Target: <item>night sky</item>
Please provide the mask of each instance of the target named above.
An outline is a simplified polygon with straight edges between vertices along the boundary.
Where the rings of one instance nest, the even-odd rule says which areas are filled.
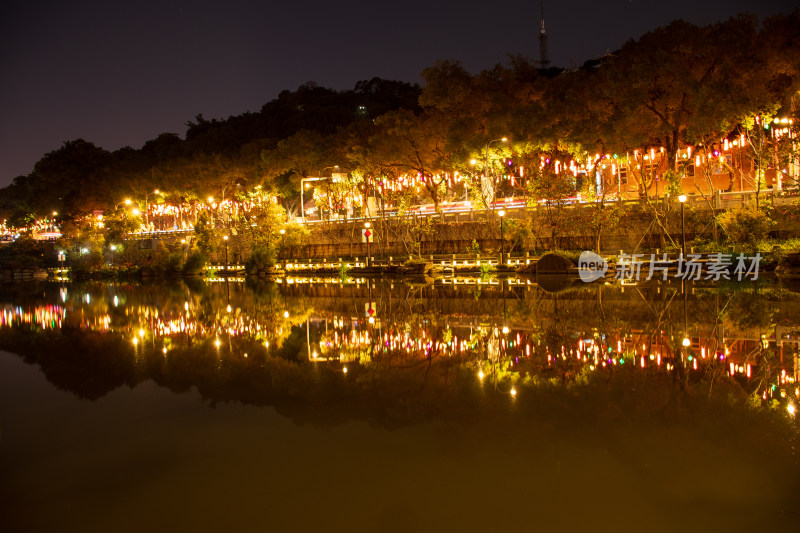
[[[12,3],[0,18],[0,187],[9,184],[16,176],[29,173],[44,153],[60,148],[63,141],[82,138],[110,150],[126,146],[137,148],[163,131],[184,135],[185,123],[201,113],[209,120],[257,110],[280,92],[310,81],[338,89],[351,89],[357,81],[374,77],[420,82],[419,72],[439,59],[459,59],[473,72],[504,61],[508,53],[538,57],[539,1],[406,1],[391,3],[373,1],[303,2],[203,1],[171,2],[167,0],[117,3],[106,1]],[[795,0],[664,0],[545,0],[545,18],[554,66],[579,65],[678,17],[697,24],[707,24],[746,11],[763,17],[792,10]]]

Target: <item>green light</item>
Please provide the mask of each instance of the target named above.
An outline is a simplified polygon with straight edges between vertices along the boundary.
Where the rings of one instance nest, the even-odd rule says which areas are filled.
[[[624,364],[625,363],[625,359],[624,358],[620,358],[620,364]]]
[[[688,357],[689,362],[690,361],[694,360],[693,359],[693,358],[690,354]]]

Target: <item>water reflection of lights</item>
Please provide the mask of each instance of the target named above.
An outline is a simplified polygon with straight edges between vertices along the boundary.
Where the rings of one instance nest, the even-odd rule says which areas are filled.
[[[120,334],[143,355],[149,350],[166,354],[177,344],[199,341],[220,348],[226,346],[220,357],[246,357],[239,341],[254,340],[265,349],[279,350],[296,325],[310,321],[317,333],[308,343],[308,357],[318,363],[371,363],[382,357],[423,358],[459,357],[471,361],[473,376],[482,381],[491,376],[506,384],[502,389],[513,394],[521,389],[508,385],[515,375],[562,376],[566,381],[588,373],[616,372],[623,367],[650,375],[680,370],[690,376],[704,376],[704,372],[720,370],[739,383],[749,383],[763,402],[780,401],[792,415],[797,405],[788,401],[800,396],[792,371],[763,368],[750,354],[754,346],[761,350],[776,350],[776,341],[787,337],[759,335],[752,339],[712,338],[693,331],[690,336],[678,335],[669,338],[666,330],[647,331],[633,330],[604,334],[596,329],[567,333],[568,342],[545,342],[545,329],[513,319],[494,322],[486,317],[463,319],[455,313],[443,318],[434,314],[370,317],[310,311],[311,305],[296,306],[271,296],[271,308],[244,305],[238,301],[226,305],[224,297],[211,307],[190,297],[180,296],[172,308],[156,304],[132,305],[130,296],[117,287],[114,294],[80,291],[71,298],[64,298],[68,293],[60,290],[53,299],[66,305],[6,306],[2,311],[2,327],[34,326],[38,329],[57,329],[68,325],[87,330]],[[118,306],[110,316],[108,304],[112,302]],[[350,283],[356,286],[367,281],[357,278]]]
[[[4,327],[13,327],[23,325],[34,325],[44,330],[51,329],[60,329],[66,316],[66,308],[55,305],[37,306],[32,310],[26,310],[21,307],[5,308],[3,310],[0,324]]]

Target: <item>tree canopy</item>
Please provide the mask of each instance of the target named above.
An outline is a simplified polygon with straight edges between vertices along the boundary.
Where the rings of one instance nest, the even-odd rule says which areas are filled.
[[[352,90],[338,91],[307,82],[294,91],[284,91],[257,111],[221,119],[206,120],[201,113],[188,122],[184,137],[164,132],[138,149],[124,148],[111,153],[82,139],[72,140],[41,158],[29,175],[19,177],[0,194],[0,210],[6,218],[59,212],[68,217],[112,207],[128,196],[143,197],[157,187],[168,197],[188,199],[236,194],[234,184],[271,191],[280,196],[288,213],[299,195],[299,180],[337,165],[362,195],[404,175],[418,187],[420,197],[438,205],[453,189],[453,176],[493,176],[522,165],[534,170],[561,153],[597,165],[588,154],[623,153],[663,147],[670,162],[681,148],[734,134],[753,117],[782,111],[796,114],[800,81],[800,8],[790,13],[760,21],[746,14],[712,25],[698,26],[679,20],[625,43],[619,50],[571,70],[537,68],[535,61],[518,56],[477,74],[469,73],[459,61],[441,61],[422,71],[424,86],[377,78],[359,81]],[[507,136],[509,143],[492,142]]]

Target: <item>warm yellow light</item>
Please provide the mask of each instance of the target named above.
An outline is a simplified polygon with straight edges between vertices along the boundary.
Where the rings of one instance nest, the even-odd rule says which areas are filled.
[[[686,347],[690,346],[691,342],[689,338],[687,337],[686,337],[682,340],[682,344],[685,348]]]
[[[144,337],[145,335],[145,331],[144,329],[140,329],[139,331],[139,335],[140,337]]]
[[[504,137],[502,138],[501,139],[502,142],[507,142],[508,138],[507,140],[507,137]]]
[[[133,344],[136,345],[138,344],[138,338],[134,337],[133,340]]]
[[[515,388],[512,387],[510,391],[510,393],[512,396],[516,396],[517,392]]]
[[[281,235],[284,235],[285,233],[285,229],[281,229],[280,232]]]
[[[290,312],[286,311],[284,313],[284,318],[288,318],[289,317],[289,313]]]
[[[505,335],[506,334],[509,332],[509,328],[507,326],[503,326],[502,331]]]
[[[227,241],[228,240],[228,236],[226,234],[224,237],[223,235],[223,240]]]
[[[365,222],[364,226],[366,227],[364,228],[370,228],[371,224],[370,222]]]
[[[215,343],[216,347],[219,347],[221,345],[221,341],[218,339],[216,339]]]
[[[160,194],[160,193],[159,189],[155,189],[154,192],[154,194]]]
[[[687,196],[685,195],[680,195],[678,198],[681,203],[685,203],[687,199]]]
[[[126,205],[131,205],[132,201],[129,199],[125,199],[124,201]]]
[[[479,379],[481,379],[482,380],[485,376],[484,372],[481,369],[478,374]]]
[[[162,349],[162,353],[167,354],[168,351],[167,347],[163,347]]]
[[[793,403],[792,405],[791,403],[787,405],[787,411],[788,411],[790,415],[794,415],[796,410],[796,408]]]
[[[134,208],[132,211],[132,213],[134,216],[138,216],[140,213],[139,209],[138,208]]]
[[[368,320],[368,323],[373,324],[374,324],[375,320],[374,317],[370,316]]]
[[[473,158],[473,159],[470,160],[470,164],[472,165],[476,165],[477,164],[477,160]]]
[[[345,367],[347,366],[343,367],[343,373],[345,373],[345,375],[348,371],[347,367]]]
[[[189,303],[187,302],[186,303],[185,301],[184,308],[187,312],[189,308]]]
[[[500,210],[499,212],[498,210],[498,214],[500,217],[504,217],[505,213],[505,211],[504,210]]]
[[[230,313],[232,309],[230,305],[229,306],[228,304],[226,309],[228,313]]]
[[[207,198],[208,202],[209,203],[213,203],[214,201],[214,200],[213,196],[210,196]]]

